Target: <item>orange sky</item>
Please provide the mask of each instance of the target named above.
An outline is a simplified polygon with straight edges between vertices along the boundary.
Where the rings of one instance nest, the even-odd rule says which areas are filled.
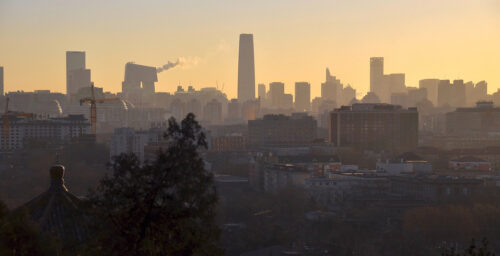
[[[349,1],[321,0],[276,0],[272,1],[198,0],[172,1],[146,0],[142,1],[118,0],[101,1],[95,0],[48,0],[40,1],[18,0],[0,0],[0,65],[5,67],[5,91],[45,89],[65,92],[65,50],[82,50],[87,52],[87,67],[92,70],[92,79],[96,85],[113,92],[120,91],[125,62],[132,61],[143,65],[159,66],[180,57],[188,59],[188,65],[160,73],[156,91],[173,91],[179,83],[197,88],[224,84],[224,90],[230,98],[236,96],[238,35],[242,33],[254,33],[256,82],[268,84],[273,81],[285,81],[287,92],[292,93],[294,81],[309,81],[312,86],[312,96],[318,96],[326,67],[346,84],[350,84],[360,91],[367,92],[369,85],[369,57],[384,56],[386,73],[406,73],[407,86],[418,86],[418,80],[425,78],[460,79],[467,81],[487,80],[490,94],[500,88],[500,0],[442,0],[438,1],[380,0],[353,0]]]

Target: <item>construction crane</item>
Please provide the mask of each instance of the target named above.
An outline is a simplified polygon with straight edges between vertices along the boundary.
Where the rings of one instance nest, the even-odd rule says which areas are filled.
[[[9,109],[9,99],[10,98],[6,97],[6,102],[4,114],[2,116],[2,136],[4,140],[4,142],[2,145],[4,149],[9,147],[8,146],[8,145],[10,137],[10,118],[13,117],[22,117],[33,118],[35,114],[31,113],[26,113],[10,112]]]
[[[96,134],[97,116],[97,103],[114,102],[119,102],[122,100],[119,98],[105,98],[97,99],[95,98],[94,87],[94,83],[91,83],[91,97],[84,98],[80,100],[80,106],[84,103],[89,103],[90,105],[90,112],[91,126],[91,130],[92,134]]]

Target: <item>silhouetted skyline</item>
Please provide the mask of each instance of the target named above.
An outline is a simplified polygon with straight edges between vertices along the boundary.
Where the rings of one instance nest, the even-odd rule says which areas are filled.
[[[500,76],[496,70],[496,62],[500,58],[499,5],[497,1],[433,1],[425,2],[404,0],[395,2],[365,1],[326,2],[320,1],[292,1],[212,2],[196,1],[197,8],[188,8],[187,3],[175,3],[149,0],[144,2],[126,1],[101,3],[95,2],[90,3],[50,1],[39,3],[7,0],[0,2],[1,65],[6,69],[5,91],[45,89],[65,92],[64,52],[68,50],[81,50],[87,53],[87,66],[91,68],[93,82],[112,92],[120,91],[124,64],[130,61],[158,67],[181,56],[198,60],[197,64],[159,73],[157,91],[174,91],[177,84],[192,85],[198,88],[224,84],[229,98],[237,97],[237,75],[238,35],[243,32],[255,34],[258,47],[255,52],[256,83],[268,83],[272,81],[283,81],[287,91],[293,93],[295,81],[307,81],[311,83],[311,97],[319,96],[325,67],[330,67],[332,72],[363,94],[369,90],[369,68],[366,63],[371,56],[384,56],[387,61],[387,70],[406,73],[407,86],[418,86],[418,81],[423,78],[485,80],[490,84],[490,94],[500,86]],[[24,75],[28,66],[32,67],[29,76]],[[337,15],[330,15],[333,9]]]

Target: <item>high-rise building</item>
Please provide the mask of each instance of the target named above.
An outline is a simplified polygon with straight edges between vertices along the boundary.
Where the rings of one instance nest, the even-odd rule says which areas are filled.
[[[348,84],[343,90],[342,94],[343,96],[343,100],[342,105],[349,105],[350,102],[354,99],[356,99],[356,90],[354,89]]]
[[[238,73],[238,100],[242,103],[248,100],[255,100],[255,74],[254,55],[253,34],[240,34],[239,45]]]
[[[427,91],[427,96],[430,101],[431,101],[436,107],[438,103],[438,89],[439,79],[423,79],[419,81],[419,88],[425,88]]]
[[[284,83],[280,82],[271,82],[269,86],[269,96],[271,104],[274,107],[280,107],[282,99],[283,99],[284,91]]]
[[[241,105],[238,101],[237,99],[230,99],[232,100],[228,103],[228,107],[227,118],[231,120],[237,120],[241,118]]]
[[[384,58],[382,57],[374,57],[370,58],[370,91],[375,93],[378,97],[382,96],[379,94],[383,94],[385,90],[383,87],[384,87]]]
[[[203,115],[204,121],[205,121],[212,125],[220,124],[222,120],[222,103],[215,99],[212,99],[211,101],[207,103],[203,109]]]
[[[336,102],[337,102],[341,101],[342,97],[343,84],[336,77],[331,75],[329,70],[327,67],[326,72],[326,78],[325,82],[321,84],[321,97],[326,100],[332,100]]]
[[[3,95],[4,95],[4,69],[1,65],[0,67],[0,96]]]
[[[441,107],[442,106],[446,106],[446,105],[450,106],[452,94],[450,82],[450,80],[439,80],[438,87],[437,106]]]
[[[85,58],[85,52],[75,51],[67,51],[66,54],[66,94],[71,95],[75,94],[82,88],[86,87],[90,87],[91,81],[91,73],[89,69],[86,69]]]
[[[311,107],[310,96],[310,84],[307,82],[296,82],[295,85],[295,110],[301,112],[305,112],[310,111]]]
[[[401,152],[414,150],[417,146],[418,142],[418,113],[416,108],[412,108],[404,109],[400,106],[387,104],[353,104],[352,107],[346,106],[336,109],[331,113],[330,134],[330,142],[334,143],[336,147],[350,147],[361,150],[385,151],[394,152]]]
[[[405,73],[384,74],[384,57],[371,57],[370,60],[370,92],[374,93],[379,98],[381,102],[390,102],[392,93],[406,93],[405,77]]]
[[[261,101],[264,101],[266,98],[266,85],[264,84],[258,84],[258,96]]]
[[[128,100],[137,106],[147,106],[151,104],[151,99],[155,92],[155,84],[158,80],[157,75],[157,70],[155,67],[140,65],[131,62],[127,62],[125,66],[125,71],[124,80],[122,83],[122,95]]]

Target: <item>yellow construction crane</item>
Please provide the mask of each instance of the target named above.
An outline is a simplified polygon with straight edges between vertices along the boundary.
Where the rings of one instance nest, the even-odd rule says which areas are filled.
[[[35,114],[31,113],[23,113],[9,112],[9,99],[10,98],[6,97],[5,113],[2,116],[2,136],[4,140],[4,143],[2,143],[3,149],[8,149],[8,145],[10,137],[10,118],[13,117],[24,117],[33,118]]]
[[[90,103],[90,112],[91,126],[91,130],[92,134],[96,134],[97,116],[97,109],[96,104],[98,103],[113,102],[118,102],[122,100],[119,98],[105,98],[97,99],[95,98],[94,87],[94,83],[91,83],[91,97],[84,98],[80,100],[80,106],[84,103]]]

